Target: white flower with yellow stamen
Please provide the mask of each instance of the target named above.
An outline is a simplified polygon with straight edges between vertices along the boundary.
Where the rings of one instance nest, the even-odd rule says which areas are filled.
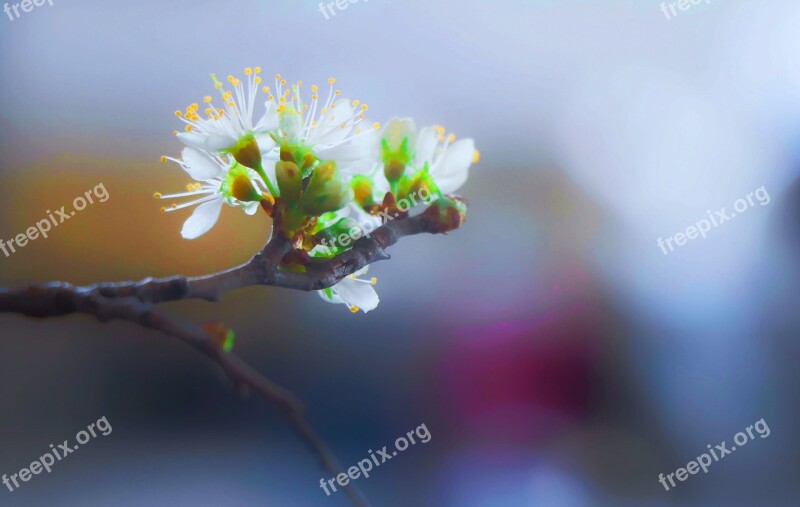
[[[351,312],[355,313],[360,310],[366,313],[376,308],[379,303],[379,298],[373,286],[377,283],[377,278],[364,279],[358,277],[367,274],[369,267],[365,267],[355,273],[344,278],[332,287],[318,291],[319,295],[326,301],[330,303],[347,305]]]
[[[414,122],[411,118],[393,118],[384,128],[381,135],[381,153],[382,161],[385,165],[384,178],[378,178],[375,183],[375,188],[380,196],[391,188],[390,182],[386,178],[392,178],[394,182],[405,176],[411,176],[419,170],[425,169],[441,193],[450,194],[459,189],[467,179],[470,166],[479,161],[479,154],[472,139],[455,140],[455,134],[447,134],[444,128],[440,126],[426,127],[418,133]]]
[[[193,206],[198,206],[184,224],[181,233],[183,239],[196,239],[211,229],[218,219],[223,203],[243,209],[249,215],[256,214],[265,189],[257,173],[240,165],[230,157],[214,155],[187,146],[182,153],[182,160],[169,157],[162,157],[162,162],[171,161],[177,163],[196,183],[188,185],[186,192],[164,195],[157,193],[153,196],[159,199],[196,198],[180,204],[172,204],[161,211],[170,212]]]
[[[467,181],[469,167],[479,161],[480,156],[472,139],[462,139],[457,141],[454,134],[446,135],[444,127],[435,126],[422,129],[417,138],[413,164],[417,168],[428,167],[429,174],[442,193],[450,194],[456,191]]]
[[[264,159],[274,162],[277,158],[276,146],[269,133],[278,126],[277,106],[272,96],[264,89],[268,96],[264,103],[264,112],[255,121],[258,96],[261,89],[260,67],[245,69],[246,83],[232,76],[227,76],[231,89],[226,90],[224,85],[212,74],[215,88],[221,95],[222,107],[217,107],[212,96],[206,96],[203,100],[205,106],[203,118],[199,112],[200,106],[195,103],[188,106],[185,112],[176,111],[176,116],[186,123],[185,132],[176,134],[187,146],[219,154],[231,154],[240,164],[255,170],[266,180],[265,184],[271,186],[273,182],[269,180],[275,176],[271,173],[272,163],[264,163]]]
[[[374,153],[377,149],[377,134],[380,124],[375,123],[363,128],[359,125],[366,121],[365,116],[368,106],[358,101],[341,98],[341,92],[334,89],[335,79],[328,79],[330,88],[324,102],[320,99],[319,88],[315,85],[311,86],[310,103],[304,103],[301,93],[302,82],[285,89],[286,81],[277,75],[276,86],[278,100],[277,111],[279,120],[278,127],[274,133],[274,139],[284,148],[295,154],[312,153],[318,160],[335,162],[340,173],[345,176],[370,171],[374,166]]]

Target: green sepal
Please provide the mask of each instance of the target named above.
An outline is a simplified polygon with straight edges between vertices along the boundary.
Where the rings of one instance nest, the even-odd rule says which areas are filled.
[[[261,201],[262,195],[255,187],[252,183],[249,171],[246,167],[238,163],[234,163],[228,171],[220,187],[220,191],[227,200],[236,199],[243,202]]]

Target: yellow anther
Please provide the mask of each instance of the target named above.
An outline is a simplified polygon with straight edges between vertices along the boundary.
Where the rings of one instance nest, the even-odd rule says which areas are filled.
[[[368,108],[367,104],[362,104],[361,106],[361,110],[365,112],[369,109]]]
[[[160,160],[162,163],[166,163],[168,159],[167,158],[166,156],[162,156],[161,155]]]
[[[245,75],[249,75],[248,76],[252,74],[252,68],[248,67],[244,69],[244,71]]]
[[[318,96],[315,94],[311,96],[312,101],[317,100],[318,100]]]
[[[269,95],[268,98],[269,101],[274,101],[274,97],[273,95]]]
[[[176,115],[179,119],[182,115],[183,117],[183,115],[184,114],[179,111],[175,111],[175,117]]]
[[[364,115],[365,114],[361,113],[357,115],[357,118],[360,120],[364,119]]]
[[[352,274],[350,275],[349,275],[346,277],[352,280],[357,280],[357,279],[356,275]]]
[[[360,102],[359,100],[353,100],[352,105],[354,108],[359,106]]]
[[[229,81],[232,85],[235,81],[235,80],[234,76],[230,75],[227,77],[228,83]]]
[[[312,93],[317,93],[318,89],[318,86],[316,85],[312,85],[311,88]]]
[[[260,84],[262,80],[259,76],[256,76],[254,79],[254,83],[256,84]]]
[[[161,207],[160,210],[161,212],[165,212],[167,211],[166,207]]]
[[[195,185],[193,184],[187,184],[186,186],[186,190],[192,192],[190,191],[194,191],[195,187]]]
[[[377,279],[376,277],[372,277],[370,280],[371,285],[376,285],[377,283]]]
[[[191,132],[192,128],[192,126],[190,125],[186,125],[185,130],[187,132]]]
[[[254,69],[254,73],[257,74],[261,73],[262,69],[260,66],[256,66]]]
[[[285,79],[281,79],[280,82],[281,85],[286,85],[286,83],[287,83]]]
[[[475,150],[473,154],[473,160],[472,158],[473,164],[477,164],[480,160],[480,152],[477,150]]]
[[[334,77],[330,77],[332,78],[328,78],[328,84],[332,84],[336,82],[336,78]]]
[[[341,91],[340,90],[336,90],[334,93],[335,96],[337,96],[341,95]]]
[[[173,135],[177,136],[179,132],[177,130],[173,130],[172,133]]]
[[[212,97],[210,96],[206,96],[203,98],[203,102],[207,104],[211,102],[212,101]]]
[[[302,87],[303,86],[303,82],[300,80],[298,80],[297,85],[298,87]]]
[[[350,309],[351,313],[357,313],[359,311],[359,307],[355,305],[351,305],[349,309]]]
[[[177,204],[174,203],[170,205],[170,208],[174,210],[175,209],[177,208]]]
[[[376,129],[380,129],[381,126],[379,122],[376,122],[373,124],[373,128]]]
[[[262,92],[266,94],[269,94],[270,90],[269,87],[264,86],[262,89]]]
[[[448,136],[447,141],[450,143],[454,142],[456,138],[455,134],[452,134],[452,133]]]
[[[276,74],[275,77],[276,80],[280,81],[282,79],[280,74]]]
[[[157,192],[153,194],[153,197],[156,199],[160,199],[162,198],[162,194],[158,192]]]

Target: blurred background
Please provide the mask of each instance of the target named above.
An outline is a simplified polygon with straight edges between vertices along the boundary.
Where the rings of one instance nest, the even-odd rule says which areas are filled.
[[[393,260],[372,266],[382,304],[367,316],[325,303],[315,295],[263,287],[229,292],[219,304],[183,302],[164,305],[168,311],[197,323],[219,319],[237,330],[237,353],[307,402],[309,418],[346,467],[424,423],[433,439],[414,446],[356,483],[375,506],[493,507],[498,506],[794,506],[800,497],[798,380],[800,265],[800,4],[794,0],[710,0],[667,19],[658,0],[437,0],[360,0],[326,20],[315,1],[279,0],[120,2],[55,0],[15,19],[0,18],[0,238],[9,239],[102,182],[110,196],[8,257],[0,256],[0,286],[62,279],[77,284],[216,271],[246,261],[267,238],[269,221],[227,208],[213,231],[195,242],[179,238],[185,214],[162,214],[151,193],[180,191],[188,180],[176,167],[159,164],[159,156],[180,154],[173,112],[213,91],[208,73],[239,74],[248,65],[311,84],[336,75],[345,96],[368,103],[373,121],[404,115],[474,138],[483,156],[462,192],[470,202],[469,221],[447,237],[415,236],[391,248]],[[0,506],[346,506],[342,492],[326,498],[318,483],[326,474],[276,411],[255,399],[239,399],[213,364],[177,341],[126,323],[101,324],[83,316],[40,321],[0,314],[0,473],[11,474],[104,415],[114,429],[11,493],[0,488]],[[764,417],[772,433],[665,492],[657,477],[671,472]],[[763,185],[771,199],[665,256],[657,243]]]

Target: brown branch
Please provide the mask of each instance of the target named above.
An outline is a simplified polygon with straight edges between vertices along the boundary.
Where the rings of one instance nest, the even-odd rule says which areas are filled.
[[[54,317],[77,313],[92,315],[102,322],[113,320],[126,320],[179,339],[203,353],[218,364],[237,388],[249,388],[280,410],[311,450],[317,454],[324,469],[334,476],[344,472],[328,447],[303,417],[305,407],[292,393],[263,376],[234,354],[223,351],[210,335],[200,328],[174,319],[157,310],[154,305],[162,302],[190,299],[219,300],[224,293],[239,288],[256,285],[274,286],[306,291],[318,290],[333,286],[343,278],[374,262],[390,258],[385,250],[406,235],[439,232],[435,223],[421,216],[389,222],[356,242],[352,248],[334,258],[309,264],[303,274],[280,269],[280,261],[292,248],[278,232],[263,249],[245,264],[219,273],[196,277],[176,276],[158,279],[149,278],[138,282],[103,283],[79,287],[63,282],[36,284],[12,289],[0,288],[0,313],[15,313],[38,318]],[[352,504],[358,507],[368,506],[367,502],[351,482],[344,489]]]

